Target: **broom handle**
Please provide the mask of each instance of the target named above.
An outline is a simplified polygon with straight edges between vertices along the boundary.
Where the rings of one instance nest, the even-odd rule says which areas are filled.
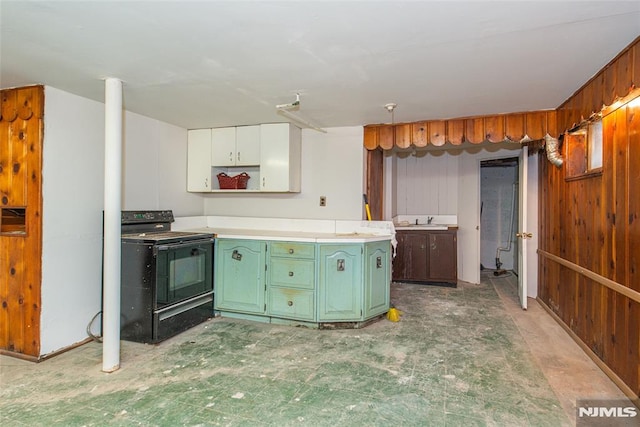
[[[364,201],[367,218],[368,221],[371,221],[371,215],[370,208],[368,202],[367,195],[365,194],[363,194],[363,199]]]

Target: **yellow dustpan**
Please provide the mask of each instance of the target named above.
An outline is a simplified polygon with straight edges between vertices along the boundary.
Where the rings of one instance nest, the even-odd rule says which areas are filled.
[[[402,312],[394,307],[391,307],[387,313],[386,318],[387,316],[387,319],[393,322],[397,322],[400,321],[400,317],[402,314]]]

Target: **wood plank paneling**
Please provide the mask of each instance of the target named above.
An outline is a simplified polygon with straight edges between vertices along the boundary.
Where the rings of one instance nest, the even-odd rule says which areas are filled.
[[[432,145],[437,146],[441,146],[445,144],[446,140],[446,121],[433,121],[429,123],[429,141]]]
[[[505,134],[506,138],[512,141],[516,142],[520,141],[524,138],[525,134],[525,114],[510,114],[505,117]]]
[[[594,175],[571,181],[564,181],[566,167],[558,168],[541,159],[540,176],[540,215],[544,220],[540,230],[540,248],[582,268],[611,280],[623,288],[639,287],[637,262],[640,258],[640,222],[637,218],[640,205],[640,118],[636,117],[640,97],[611,112],[603,118],[603,166],[601,175]],[[539,281],[539,296],[580,339],[626,384],[637,393],[640,381],[639,339],[640,321],[640,304],[623,294],[604,286],[592,278],[561,265],[544,260],[540,262]],[[563,155],[567,156],[565,143]]]
[[[469,142],[474,144],[478,144],[484,141],[485,137],[484,124],[484,118],[476,118],[472,119],[465,119],[465,139]]]
[[[412,136],[411,140],[412,144],[416,147],[427,147],[429,139],[428,136],[428,126],[427,122],[417,122],[411,124],[412,132]]]
[[[366,192],[370,208],[372,220],[383,220],[384,192],[383,193],[384,186],[384,157],[382,149],[372,150],[367,152],[367,187]],[[362,217],[366,219],[366,214]]]
[[[493,143],[504,141],[505,139],[504,116],[490,116],[485,118],[485,136],[487,140]]]
[[[631,49],[632,55],[632,60],[631,58],[632,66],[632,82],[635,88],[640,87],[640,43],[636,43]]]
[[[451,120],[447,121],[447,138],[449,143],[456,146],[461,145],[464,141],[464,120]]]
[[[11,230],[0,228],[0,349],[36,357],[40,357],[40,329],[42,234],[41,230],[42,204],[42,152],[44,92],[41,86],[4,91],[0,93],[3,114],[0,120],[0,209],[20,207],[25,210],[26,233],[16,233]]]
[[[385,150],[391,150],[394,146],[395,131],[393,126],[380,126],[378,129],[379,146]]]
[[[632,61],[631,50],[627,50],[620,54],[616,61],[616,72],[617,70],[615,93],[617,97],[624,97],[633,89],[633,71],[632,67],[633,65]]]
[[[412,129],[411,124],[401,124],[394,126],[395,140],[395,145],[399,148],[405,149],[411,146]]]
[[[526,133],[529,138],[533,140],[538,140],[544,138],[547,132],[547,119],[546,121],[547,114],[544,112],[537,112],[533,113],[529,113],[525,115],[525,127]]]
[[[378,126],[365,126],[363,130],[364,147],[368,150],[375,150],[379,145],[378,130]]]
[[[603,82],[603,102],[607,105],[611,105],[615,101],[616,95],[616,90],[617,68],[615,61],[607,67],[604,71]]]

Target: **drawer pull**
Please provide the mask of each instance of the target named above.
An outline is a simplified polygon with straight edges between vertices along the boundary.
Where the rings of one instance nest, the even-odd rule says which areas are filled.
[[[378,268],[378,269],[382,268],[382,261],[381,256],[378,256],[376,259],[376,268]]]
[[[290,248],[288,252],[290,253],[288,254],[293,254],[294,253],[294,249]]]
[[[293,305],[293,301],[289,300],[287,303],[288,306],[292,306]]]
[[[289,276],[292,277],[294,276],[294,272],[290,271],[289,272]]]
[[[337,262],[337,271],[345,271],[345,260],[343,259],[338,259]]]

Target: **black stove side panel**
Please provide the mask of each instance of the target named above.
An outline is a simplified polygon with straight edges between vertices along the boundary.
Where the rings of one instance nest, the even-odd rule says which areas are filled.
[[[155,282],[156,260],[153,254],[153,244],[146,244],[122,242],[121,249],[121,338],[126,340],[140,342],[151,342],[153,334],[153,315],[155,296]]]

